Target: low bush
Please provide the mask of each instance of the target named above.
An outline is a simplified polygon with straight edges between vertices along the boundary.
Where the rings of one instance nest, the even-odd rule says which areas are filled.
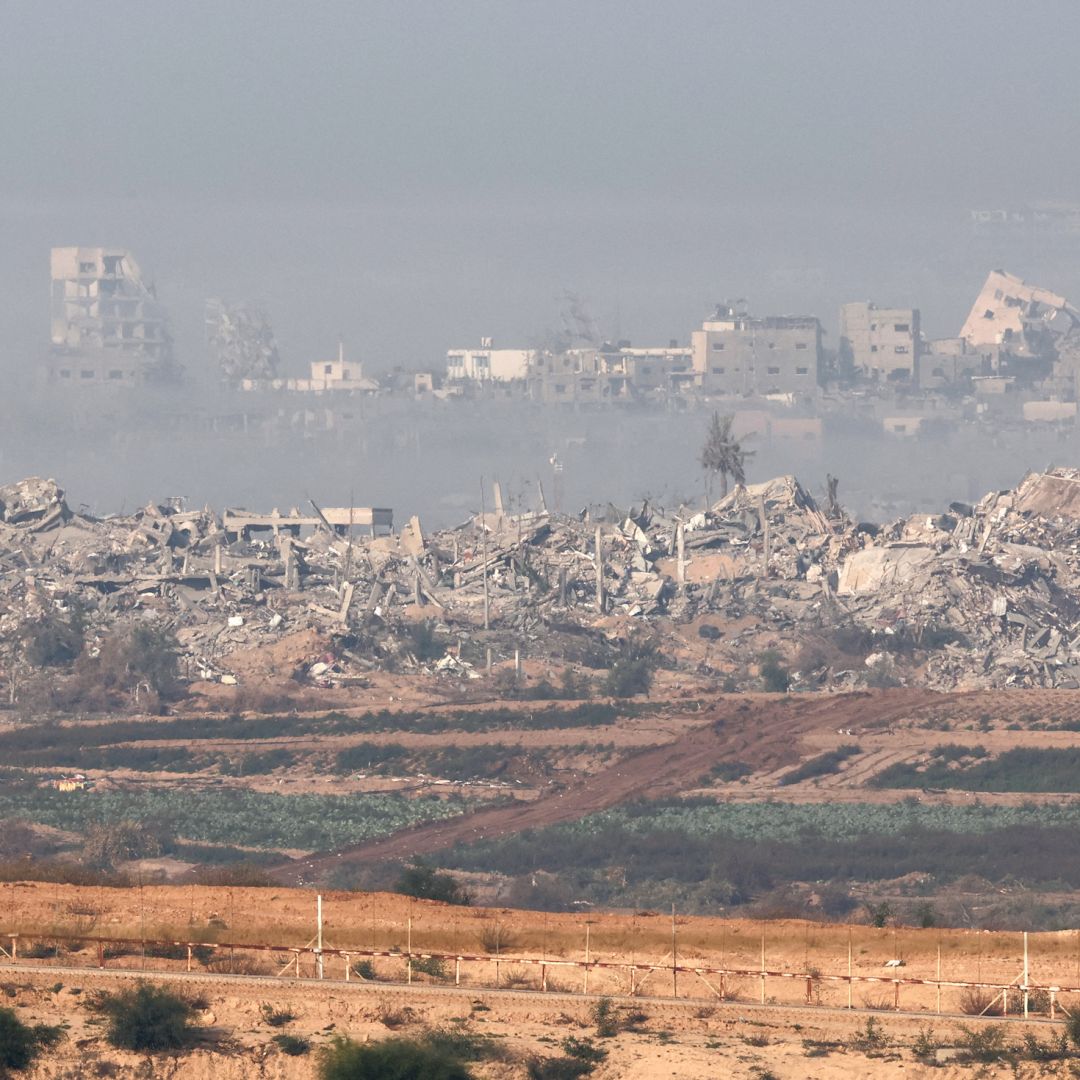
[[[483,925],[478,936],[478,942],[487,955],[497,955],[520,948],[521,942],[519,936],[509,927],[505,924],[496,920],[487,922]]]
[[[933,787],[969,791],[1025,792],[1038,793],[1080,793],[1080,747],[1060,748],[1017,748],[1008,750],[994,758],[978,761],[960,768],[954,767],[960,756],[985,758],[986,752],[981,746],[971,748],[947,746],[939,749],[923,767],[909,763],[898,763],[884,770],[872,779],[872,786],[880,788],[916,788]]]
[[[960,1030],[962,1034],[959,1042],[961,1051],[968,1060],[980,1063],[992,1063],[1006,1058],[1010,1053],[1006,1038],[1005,1026],[1001,1025],[987,1025],[980,1028],[971,1029],[961,1026]]]
[[[1002,992],[976,987],[968,987],[963,990],[959,996],[959,1006],[961,1011],[967,1014],[977,1016],[999,1016],[1003,1014]]]
[[[289,1056],[301,1056],[307,1054],[310,1050],[311,1045],[309,1040],[303,1037],[285,1033],[281,1033],[272,1037],[272,1042],[285,1054]]]
[[[808,760],[781,777],[779,783],[783,785],[791,785],[802,781],[836,773],[846,760],[861,753],[863,748],[856,744],[846,744]]]
[[[59,1042],[63,1035],[62,1028],[48,1025],[28,1025],[21,1021],[13,1009],[2,1006],[0,1010],[0,1076],[5,1075],[8,1070],[20,1071],[29,1068],[42,1052]]]
[[[604,684],[604,692],[612,697],[625,698],[648,693],[651,687],[655,671],[661,664],[661,657],[654,641],[640,636],[634,636],[625,643],[610,666]]]
[[[764,689],[769,692],[784,693],[789,689],[791,681],[790,673],[786,667],[782,665],[780,654],[773,650],[767,650],[760,655],[758,663],[758,672]]]
[[[338,1036],[321,1052],[318,1070],[319,1080],[473,1080],[473,1074],[461,1060],[453,1055],[423,1042],[404,1039],[391,1039],[376,1043],[361,1044]]]
[[[191,1023],[196,1007],[190,999],[141,980],[134,988],[98,994],[91,1002],[91,1008],[107,1019],[107,1040],[114,1047],[141,1052],[153,1052],[184,1049],[189,1044],[193,1035]]]
[[[260,1014],[264,1022],[272,1027],[283,1027],[287,1025],[296,1018],[294,1014],[286,1009],[279,1009],[268,1003],[264,1003],[260,1008]]]
[[[416,898],[440,901],[454,905],[467,906],[472,903],[472,895],[451,874],[437,870],[417,860],[411,865],[404,868],[394,887],[395,892]]]
[[[528,1061],[526,1066],[528,1080],[576,1080],[593,1072],[593,1066],[586,1062],[574,1057],[545,1058],[535,1058]]]

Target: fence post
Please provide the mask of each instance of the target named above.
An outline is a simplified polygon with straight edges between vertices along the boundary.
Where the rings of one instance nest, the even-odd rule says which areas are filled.
[[[192,964],[193,954],[192,947],[189,943],[186,948],[186,970],[190,973],[192,970]]]
[[[848,927],[847,984],[847,1009],[853,1009],[853,969],[852,946],[852,931],[850,926]]]
[[[765,949],[765,931],[763,925],[761,936],[761,963],[760,986],[760,1004],[764,1005],[766,1000],[766,972]]]
[[[936,977],[937,981],[936,992],[936,1011],[940,1016],[941,1010],[941,948],[940,939],[937,948],[937,972]]]
[[[1024,962],[1023,985],[1023,1014],[1026,1020],[1029,1016],[1029,993],[1028,989],[1029,981],[1029,962],[1028,939],[1028,931],[1023,932],[1023,958]]]
[[[460,987],[461,963],[461,958],[457,957],[455,960],[455,985]]]

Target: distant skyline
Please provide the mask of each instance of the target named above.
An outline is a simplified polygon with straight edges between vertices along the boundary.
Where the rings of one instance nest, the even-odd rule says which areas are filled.
[[[755,312],[814,312],[835,333],[836,307],[849,298],[921,306],[930,334],[954,333],[987,269],[996,264],[1064,292],[1080,292],[1080,263],[1072,251],[1044,250],[1009,239],[974,242],[963,225],[966,207],[1079,196],[1080,154],[1073,45],[1080,22],[1076,4],[1039,2],[1019,13],[1003,3],[758,2],[594,3],[420,3],[148,2],[122,10],[62,0],[46,5],[9,0],[0,10],[0,238],[0,371],[21,372],[47,339],[48,246],[103,243],[133,248],[172,312],[185,364],[206,377],[200,322],[204,297],[253,298],[266,306],[293,371],[333,350],[338,339],[373,368],[438,366],[445,349],[490,335],[507,344],[532,344],[558,321],[559,295],[568,288],[584,296],[604,330],[644,343],[686,338],[715,300],[746,296]]]

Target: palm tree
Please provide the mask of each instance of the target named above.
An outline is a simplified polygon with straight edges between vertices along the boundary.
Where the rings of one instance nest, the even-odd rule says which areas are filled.
[[[722,497],[727,496],[729,477],[739,484],[746,484],[745,468],[746,461],[753,455],[753,451],[744,450],[732,433],[733,415],[721,415],[714,410],[700,460],[707,475],[707,487],[713,475],[719,473],[721,479]],[[711,493],[708,497],[711,504]]]

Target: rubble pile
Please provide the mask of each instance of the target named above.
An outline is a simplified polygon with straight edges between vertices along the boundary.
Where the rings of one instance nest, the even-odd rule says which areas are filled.
[[[752,685],[762,650],[777,647],[785,656],[798,685],[853,685],[884,664],[898,681],[938,688],[1021,685],[1080,686],[1080,470],[1054,469],[1029,476],[1015,489],[880,527],[847,519],[833,496],[825,513],[793,476],[740,487],[708,509],[612,508],[569,516],[549,514],[540,493],[538,509],[508,513],[496,488],[494,510],[476,514],[458,527],[427,535],[415,516],[395,535],[390,510],[311,507],[313,513],[189,510],[177,499],[123,516],[97,517],[70,509],[57,483],[33,478],[0,489],[0,668],[10,663],[23,626],[49,612],[80,611],[91,649],[115,626],[143,620],[171,628],[181,646],[184,675],[193,680],[244,682],[235,658],[302,632],[312,643],[296,676],[319,686],[347,686],[382,668],[477,679],[486,655],[574,660],[568,641],[607,643],[644,624],[680,660],[678,642],[708,639],[707,657],[686,662],[744,688]],[[862,636],[860,654],[807,661],[806,641],[827,639],[842,628]]]
[[[266,313],[250,304],[228,305],[216,298],[206,303],[206,319],[208,348],[218,367],[222,378],[229,384],[236,385],[245,379],[271,380],[277,376],[280,365],[280,357],[274,334]]]

